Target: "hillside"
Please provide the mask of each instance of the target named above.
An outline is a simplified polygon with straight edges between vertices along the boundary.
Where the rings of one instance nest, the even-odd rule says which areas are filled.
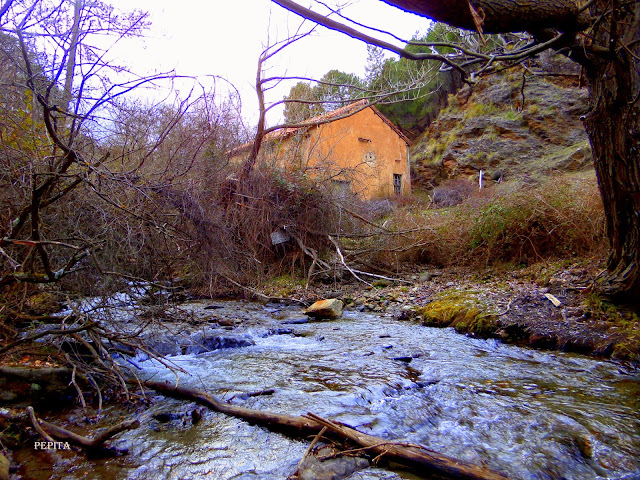
[[[477,177],[482,169],[486,178],[497,180],[529,177],[538,179],[554,171],[570,171],[591,168],[592,158],[588,139],[580,118],[587,110],[587,91],[577,86],[577,76],[540,76],[513,70],[506,74],[488,76],[472,87],[466,85],[455,95],[449,97],[449,105],[414,143],[411,153],[416,185],[431,189],[445,179],[464,177]]]

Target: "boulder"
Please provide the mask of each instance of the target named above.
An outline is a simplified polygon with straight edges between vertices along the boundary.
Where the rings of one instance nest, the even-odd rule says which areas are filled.
[[[430,281],[433,277],[434,276],[433,273],[429,272],[424,272],[426,273],[421,274],[419,278],[420,283],[426,283]]]
[[[311,318],[328,318],[333,319],[338,318],[342,315],[343,301],[336,299],[325,299],[314,303],[303,312]]]

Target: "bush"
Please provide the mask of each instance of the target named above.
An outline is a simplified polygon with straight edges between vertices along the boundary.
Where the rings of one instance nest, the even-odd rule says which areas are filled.
[[[477,189],[475,185],[467,181],[455,179],[456,180],[447,180],[433,190],[432,197],[434,205],[441,207],[449,207],[461,204],[466,199],[470,197]]]
[[[198,207],[189,206],[188,211],[202,211],[203,218],[192,222],[187,233],[194,239],[187,263],[195,287],[212,291],[235,282],[248,286],[254,286],[276,276],[290,274],[296,269],[304,271],[312,261],[301,252],[298,241],[320,254],[328,247],[327,235],[337,231],[341,219],[335,203],[328,194],[316,187],[313,181],[300,174],[273,169],[254,169],[250,177],[241,183],[235,180],[233,175],[220,176],[217,180],[207,179],[207,185],[193,201]],[[277,230],[285,232],[290,237],[288,241],[273,246],[271,234]]]
[[[584,255],[589,254],[602,247],[604,238],[604,220],[600,195],[594,181],[581,178],[564,177],[557,179],[550,179],[535,189],[531,187],[524,187],[490,200],[484,205],[480,205],[469,232],[469,248],[488,263],[495,261],[512,261],[518,263],[527,263],[532,260],[541,260],[550,256]]]

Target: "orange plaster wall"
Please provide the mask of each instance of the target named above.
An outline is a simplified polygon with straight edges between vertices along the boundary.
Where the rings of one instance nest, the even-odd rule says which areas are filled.
[[[308,140],[312,147],[308,155],[310,167],[322,164],[338,172],[342,166],[347,170],[335,179],[352,180],[352,190],[359,193],[361,197],[366,199],[392,196],[394,192],[393,183],[393,174],[402,174],[402,195],[408,195],[411,189],[408,160],[408,147],[404,140],[383,121],[370,107],[352,116],[316,127]]]

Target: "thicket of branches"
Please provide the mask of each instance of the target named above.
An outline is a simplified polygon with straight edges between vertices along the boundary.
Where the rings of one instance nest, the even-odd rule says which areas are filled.
[[[105,3],[77,2],[5,2],[0,37],[0,309],[0,355],[17,357],[20,352],[42,350],[78,373],[77,388],[94,390],[100,399],[104,383],[126,392],[126,368],[114,361],[113,353],[147,350],[141,340],[146,319],[135,330],[121,321],[112,308],[122,303],[113,294],[125,291],[128,298],[163,304],[178,287],[188,286],[204,294],[216,293],[220,288],[249,289],[257,278],[311,263],[290,248],[271,244],[271,232],[286,229],[293,243],[319,253],[337,215],[327,196],[304,177],[258,168],[244,182],[237,182],[239,165],[229,165],[228,153],[231,147],[248,140],[237,93],[225,80],[213,77],[199,81],[179,77],[170,71],[144,78],[113,62],[107,47],[130,35],[142,35],[147,21],[145,12],[120,12]],[[177,83],[190,86],[182,96],[173,93],[171,86]],[[130,306],[130,314],[144,316],[144,304]],[[72,311],[52,316],[65,302]],[[148,92],[166,91],[162,98]]]
[[[298,269],[308,277],[353,263],[385,273],[392,271],[396,251],[420,251],[420,243],[431,242],[433,237],[419,236],[431,227],[375,226],[376,208],[350,200],[348,206],[333,193],[330,180],[302,168],[282,170],[255,163],[264,135],[277,127],[266,127],[264,115],[277,104],[327,110],[362,97],[393,105],[415,105],[438,96],[440,82],[432,55],[447,55],[449,47],[434,41],[411,43],[424,63],[382,60],[372,51],[369,79],[362,80],[332,71],[313,87],[314,97],[305,101],[290,97],[267,106],[263,93],[287,78],[265,76],[264,64],[283,48],[311,33],[302,31],[267,48],[260,58],[257,90],[262,99],[258,134],[245,164],[229,165],[230,148],[249,140],[240,116],[238,95],[224,80],[212,77],[206,86],[194,81],[188,95],[169,95],[156,102],[136,94],[136,90],[184,81],[170,72],[142,78],[108,60],[108,50],[93,42],[93,35],[109,33],[115,39],[141,34],[147,18],[143,12],[120,13],[101,3],[32,2],[11,4],[3,13],[0,41],[0,203],[0,333],[5,346],[20,347],[39,337],[43,325],[59,326],[51,337],[92,335],[96,355],[106,362],[120,337],[130,347],[132,343],[93,307],[62,318],[49,315],[58,302],[74,294],[103,297],[106,306],[111,295],[123,289],[191,287],[203,295],[233,288],[251,292],[264,278]],[[344,239],[368,236],[382,256],[361,251],[366,242],[347,249]],[[491,48],[515,48],[521,37],[490,37]],[[438,36],[454,35],[458,41],[473,42],[475,37],[461,37],[459,32],[444,29]],[[113,368],[104,374],[119,383]],[[392,239],[409,244],[385,243]],[[417,106],[416,118],[425,112]],[[288,238],[278,244],[277,236]]]

